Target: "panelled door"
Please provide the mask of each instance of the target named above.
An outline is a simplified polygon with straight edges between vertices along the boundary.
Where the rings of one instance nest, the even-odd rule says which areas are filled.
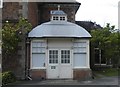
[[[72,68],[71,55],[71,51],[68,49],[63,49],[65,50],[62,49],[58,50],[54,49],[50,49],[48,53],[48,62],[47,75],[48,79],[67,79],[72,78]]]

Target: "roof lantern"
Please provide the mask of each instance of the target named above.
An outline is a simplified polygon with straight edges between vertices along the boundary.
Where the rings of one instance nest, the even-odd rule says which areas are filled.
[[[60,10],[60,5],[58,5],[58,10],[52,10],[51,13],[51,21],[57,21],[55,22],[60,21],[67,21],[67,14],[63,12],[65,11]]]
[[[78,24],[72,23],[67,21],[67,14],[63,12],[65,11],[60,10],[60,6],[58,4],[58,10],[52,10],[51,13],[51,21],[44,23],[40,25],[39,25],[29,32],[28,37],[33,38],[38,38],[42,37],[40,38],[46,37],[44,38],[49,37],[53,37],[51,38],[56,37],[62,37],[77,38],[90,38],[91,36],[85,29],[80,26],[76,25]]]

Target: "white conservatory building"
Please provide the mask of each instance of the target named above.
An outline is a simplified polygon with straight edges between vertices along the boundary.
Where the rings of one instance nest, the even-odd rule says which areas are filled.
[[[54,10],[52,11],[51,12],[51,18],[50,22],[42,23],[44,24],[39,25],[30,31],[28,35],[28,38],[30,38],[30,58],[29,60],[30,70],[29,70],[31,78],[35,78],[54,79],[80,79],[87,78],[91,76],[90,63],[89,65],[90,59],[89,54],[90,56],[89,47],[89,40],[91,36],[85,29],[73,23],[67,21],[67,14],[65,13],[61,10]]]

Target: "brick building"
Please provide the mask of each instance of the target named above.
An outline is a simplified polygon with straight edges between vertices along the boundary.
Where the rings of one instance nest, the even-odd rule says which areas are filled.
[[[7,21],[14,23],[18,22],[20,16],[27,18],[26,19],[32,24],[33,28],[42,23],[50,21],[50,12],[51,10],[55,10],[59,7],[57,6],[60,5],[60,9],[64,11],[67,15],[69,23],[70,22],[76,23],[75,22],[75,15],[81,4],[77,2],[74,0],[57,0],[59,1],[53,0],[44,0],[41,2],[3,2],[2,15],[3,20],[2,18],[3,24],[6,20]],[[22,40],[18,45],[19,49],[18,50],[18,54],[14,57],[17,57],[17,59],[15,58],[13,58],[17,60],[17,65],[11,66],[12,63],[7,64],[8,61],[5,62],[3,66],[3,71],[12,70],[16,75],[19,79],[25,79],[25,78],[30,76],[29,70],[30,66],[28,62],[29,60],[30,55],[28,54],[29,48],[30,43],[27,43],[25,35],[22,36]],[[82,75],[87,71],[82,71],[81,75]],[[77,73],[78,75],[80,74],[78,73]]]

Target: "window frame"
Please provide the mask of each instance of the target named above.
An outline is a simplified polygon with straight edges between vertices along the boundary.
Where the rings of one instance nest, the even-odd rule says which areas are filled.
[[[30,69],[46,69],[46,63],[45,65],[46,61],[46,58],[44,60],[44,64],[43,62],[44,66],[40,67],[42,66],[38,67],[33,67],[33,57],[32,59],[34,53],[35,54],[44,54],[46,56],[46,41],[44,40],[34,40],[32,41],[31,42],[31,48],[30,52],[31,50],[30,63]],[[33,52],[33,48],[43,48],[44,49],[44,53],[43,51],[41,52]],[[40,43],[41,45],[42,46],[33,46],[33,43]],[[42,45],[43,44],[44,42],[44,45]]]
[[[87,42],[85,41],[75,41],[73,44],[73,57],[75,57],[75,53],[76,54],[80,55],[85,54],[86,55],[85,59],[86,57],[85,61],[86,59],[85,63],[86,64],[81,66],[80,64],[79,66],[77,65],[78,66],[73,65],[74,69],[75,68],[88,68],[87,57],[88,55],[87,48],[88,50],[87,46]],[[73,64],[75,63],[75,58],[73,60]],[[81,49],[82,49],[82,50],[81,51]],[[77,50],[77,51],[76,52],[76,50]],[[81,60],[81,59],[80,58],[80,60]]]
[[[60,52],[60,57],[61,55],[60,59],[60,63],[63,64],[70,64],[71,62],[71,50],[67,49],[63,49],[65,50],[61,49]],[[62,51],[69,51],[69,53],[67,54],[64,53],[64,55],[62,53]],[[68,56],[70,57],[66,59],[66,58],[63,59],[62,56],[63,56]],[[69,62],[62,62],[63,61],[61,60],[65,60]]]
[[[59,19],[59,17],[57,16],[53,16],[53,20],[54,20],[58,21]]]
[[[52,15],[52,20],[55,21],[66,21],[66,16],[62,16],[54,15],[53,17]]]
[[[48,64],[58,64],[59,62],[59,50],[55,49],[51,49],[49,50],[48,51]],[[51,56],[50,51],[56,51],[57,51],[57,54],[55,56],[57,56],[57,60],[56,58],[57,62],[55,62],[50,63],[50,54]],[[54,56],[54,53],[55,52],[53,52],[52,56]],[[54,59],[52,60],[54,61]]]
[[[60,21],[65,21],[65,16],[60,16]]]

